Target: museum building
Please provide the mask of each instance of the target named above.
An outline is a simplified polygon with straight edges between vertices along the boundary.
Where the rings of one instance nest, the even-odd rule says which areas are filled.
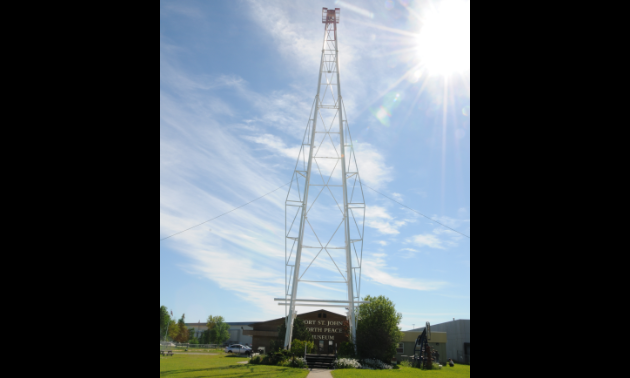
[[[296,317],[304,322],[308,331],[312,334],[316,348],[316,353],[321,354],[331,354],[335,353],[335,348],[343,342],[348,341],[348,337],[343,333],[343,323],[347,320],[345,316],[321,309],[316,311],[300,314],[298,313]],[[254,351],[262,347],[267,352],[270,346],[270,342],[278,337],[278,327],[285,322],[285,317],[276,319],[249,324],[252,329],[243,331],[243,336],[251,336],[253,340],[252,343]]]

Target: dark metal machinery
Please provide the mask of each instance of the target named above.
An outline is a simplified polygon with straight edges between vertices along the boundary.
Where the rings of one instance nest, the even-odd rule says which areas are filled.
[[[431,338],[430,322],[426,322],[426,326],[421,335],[418,336],[414,346],[413,363],[415,367],[430,368],[432,367],[432,360],[431,351],[428,342]]]

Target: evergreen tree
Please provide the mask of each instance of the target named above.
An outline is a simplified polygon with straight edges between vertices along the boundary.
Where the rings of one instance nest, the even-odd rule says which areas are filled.
[[[185,313],[181,316],[183,317],[178,320],[178,324],[179,332],[176,339],[175,340],[180,343],[187,343],[189,338],[189,333],[188,329],[185,324]]]
[[[192,328],[188,328],[188,341],[192,343],[192,341],[191,341],[194,337],[196,340],[195,333],[196,333],[194,327]],[[197,343],[198,345],[198,342]]]
[[[204,330],[201,335],[199,340],[200,342],[200,344],[211,344],[210,337],[210,331],[208,330]]]

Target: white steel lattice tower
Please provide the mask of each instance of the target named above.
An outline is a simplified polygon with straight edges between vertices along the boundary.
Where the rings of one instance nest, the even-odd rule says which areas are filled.
[[[276,298],[277,301],[284,301],[286,320],[285,346],[290,348],[296,306],[335,307],[346,307],[348,311],[351,341],[355,341],[356,331],[355,304],[364,302],[359,301],[365,210],[365,202],[350,133],[341,96],[337,36],[337,25],[339,21],[339,8],[332,10],[323,7],[322,22],[325,26],[317,90],[298,157],[285,205],[285,298]],[[297,299],[298,283],[307,283],[306,290],[316,287],[329,293],[343,293],[340,298],[316,299]],[[347,291],[340,287],[334,284],[344,284]]]

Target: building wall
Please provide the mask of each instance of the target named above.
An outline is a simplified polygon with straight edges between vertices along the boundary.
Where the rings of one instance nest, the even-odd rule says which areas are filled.
[[[206,330],[207,328],[206,323],[185,323],[185,324],[188,329],[192,328],[194,329],[194,333],[193,333],[196,338],[198,338],[201,336],[202,332]]]
[[[341,342],[348,341],[347,337],[343,334],[341,323],[346,320],[346,316],[330,312],[323,309],[303,314],[298,314],[297,318],[305,321],[307,329],[313,335],[316,346],[323,345],[326,353],[338,346]],[[280,318],[269,321],[251,324],[253,331],[244,332],[245,335],[251,335],[253,339],[253,349],[256,350],[260,347],[264,347],[266,352],[269,352],[270,342],[278,336],[278,328],[285,320],[285,318]]]
[[[246,335],[245,336],[244,331],[249,330],[253,330],[250,324],[243,324],[240,322],[237,323],[228,323],[230,326],[230,338],[228,341],[229,344],[246,344],[251,345],[253,342],[252,336]]]
[[[253,322],[226,322],[229,326],[230,337],[227,343],[232,344],[252,344],[253,341],[251,336],[244,335],[244,331],[248,330],[252,330],[251,323]],[[208,329],[206,323],[185,323],[188,329],[194,328],[194,334],[198,339],[204,331]]]
[[[470,354],[466,355],[464,345],[466,343],[470,343],[470,319],[460,319],[452,321],[433,325],[430,326],[432,331],[446,332],[448,335],[448,345],[446,351],[447,359],[451,358],[455,361],[461,363],[470,363]]]

